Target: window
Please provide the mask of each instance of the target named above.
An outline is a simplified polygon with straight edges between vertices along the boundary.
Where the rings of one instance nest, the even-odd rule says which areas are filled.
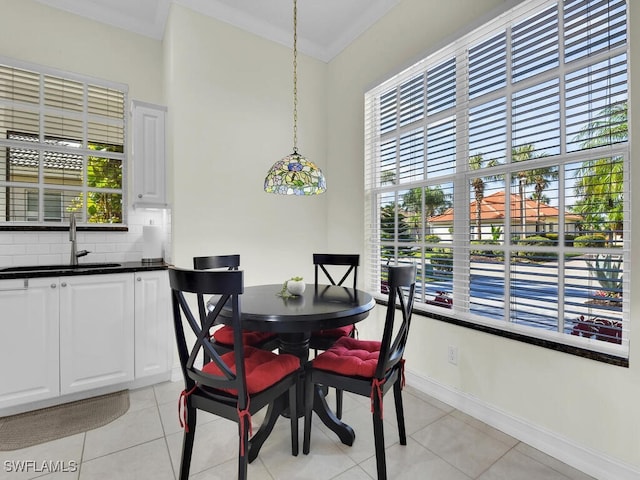
[[[0,205],[1,209],[0,226],[33,225],[52,225],[68,221],[70,213],[75,212],[79,221],[91,224],[123,224],[123,171],[125,159],[125,121],[126,87],[33,66],[0,64]]]
[[[365,199],[368,255],[367,288],[384,293],[386,264],[417,263],[419,300],[415,308],[441,318],[499,334],[573,351],[591,351],[617,358],[628,358],[629,299],[626,270],[629,266],[629,186],[627,15],[625,0],[530,0],[424,59],[365,94]]]

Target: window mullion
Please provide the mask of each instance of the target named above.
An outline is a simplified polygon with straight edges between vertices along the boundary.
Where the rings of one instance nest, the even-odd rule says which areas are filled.
[[[469,313],[469,276],[464,272],[469,272],[470,267],[468,222],[469,214],[469,186],[465,175],[460,175],[469,169],[469,112],[468,108],[469,102],[469,61],[467,49],[461,49],[456,54],[456,147],[456,175],[454,181],[454,212],[462,212],[462,215],[454,215],[453,226],[453,296],[456,300],[453,304],[453,308],[464,313]]]

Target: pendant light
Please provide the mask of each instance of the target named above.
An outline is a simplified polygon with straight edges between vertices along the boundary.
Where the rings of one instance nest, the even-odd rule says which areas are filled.
[[[298,153],[297,144],[297,0],[293,0],[293,122],[293,153],[274,163],[267,173],[264,184],[264,190],[269,193],[288,195],[312,195],[326,192],[326,183],[323,173],[315,164]]]

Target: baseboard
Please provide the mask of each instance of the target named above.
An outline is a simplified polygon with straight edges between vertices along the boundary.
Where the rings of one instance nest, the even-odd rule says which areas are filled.
[[[428,378],[422,377],[407,370],[406,375],[406,384],[445,403],[529,445],[599,480],[637,480],[640,476],[640,470],[605,454],[580,445],[551,431],[545,429],[502,411],[470,395],[453,389]]]

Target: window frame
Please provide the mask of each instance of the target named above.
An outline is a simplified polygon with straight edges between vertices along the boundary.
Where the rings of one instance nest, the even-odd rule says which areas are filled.
[[[599,158],[603,155],[624,158],[624,235],[620,251],[623,258],[623,282],[622,341],[617,344],[576,337],[563,331],[553,332],[514,324],[505,316],[500,322],[472,315],[469,306],[470,280],[470,235],[469,214],[473,200],[469,186],[471,180],[479,174],[470,170],[468,160],[473,153],[469,148],[469,107],[482,102],[469,97],[468,80],[460,81],[469,68],[467,52],[470,46],[475,46],[496,36],[501,28],[507,31],[507,84],[494,95],[497,99],[502,93],[509,102],[514,90],[521,91],[527,86],[537,84],[546,78],[566,78],[566,66],[559,54],[558,67],[531,80],[521,80],[516,89],[510,81],[511,26],[557,4],[559,19],[563,14],[563,2],[556,0],[537,0],[519,5],[472,31],[461,35],[455,42],[431,54],[405,70],[369,90],[365,95],[365,231],[366,258],[365,281],[368,289],[377,293],[376,298],[383,303],[384,296],[380,289],[384,268],[381,252],[381,197],[397,194],[394,201],[399,204],[401,191],[449,182],[454,192],[452,208],[463,214],[454,216],[452,242],[446,245],[453,251],[453,286],[451,294],[457,301],[444,307],[424,298],[414,306],[416,313],[458,325],[517,340],[618,365],[628,366],[629,344],[629,288],[628,281],[631,223],[629,198],[630,140],[585,151],[570,152],[566,148],[568,135],[565,123],[559,126],[563,147],[559,154],[529,165],[557,165],[561,168],[587,158]],[[429,70],[439,67],[452,60],[464,74],[456,74],[455,109],[456,137],[455,172],[441,174],[436,180],[427,176],[426,146],[423,150],[424,174],[422,178],[386,185],[381,180],[386,122],[383,96],[393,89],[399,91],[419,75],[426,77]],[[627,106],[629,85],[628,2],[625,1],[627,42],[602,54],[596,54],[594,58],[613,58],[617,53],[625,55]],[[438,111],[429,116],[427,103],[422,99],[425,104],[422,124],[426,143],[427,125],[446,120],[450,113]],[[510,160],[505,165],[484,167],[482,175],[511,174],[519,167]],[[510,141],[513,112],[507,109],[505,155],[516,144]],[[596,64],[593,56],[570,64],[569,71],[578,71],[582,65]],[[566,91],[563,81],[559,91],[561,116],[566,113],[564,98]],[[415,125],[409,120],[404,127],[400,127],[387,138],[400,139],[402,128],[409,129]],[[510,254],[519,250],[517,245],[505,240],[502,249]],[[562,243],[554,250],[563,258],[572,251]],[[513,277],[505,272],[505,305],[511,301],[506,289]],[[407,245],[399,241],[396,232],[394,262],[398,261],[397,250]],[[611,250],[592,249],[590,253],[610,254]],[[417,242],[417,248],[429,247],[429,241]],[[505,180],[504,191],[512,191],[511,183]],[[527,250],[543,252],[545,248],[532,246]],[[558,29],[559,40],[562,44],[564,31]],[[558,278],[567,276],[565,270],[559,270]],[[563,206],[566,191],[560,194]],[[398,112],[397,123],[403,122]],[[395,227],[398,232],[397,213]],[[625,120],[630,124],[630,114]]]
[[[0,231],[58,230],[68,217],[67,208],[62,206],[62,219],[49,219],[46,209],[46,196],[54,193],[63,198],[68,191],[72,196],[76,191],[81,196],[82,206],[77,212],[78,225],[85,229],[127,231],[128,179],[129,164],[128,145],[129,140],[128,101],[128,85],[120,83],[0,56],[0,64],[3,68],[24,70],[38,77],[40,86],[38,103],[28,103],[12,99],[13,89],[7,90],[7,96],[0,98],[0,105],[7,108],[20,108],[38,115],[37,133],[23,132],[11,125],[6,128],[7,135],[0,138],[0,148],[5,150],[5,161],[8,167],[12,150],[36,150],[41,159],[46,154],[58,154],[82,157],[81,182],[72,186],[63,181],[59,183],[52,182],[45,177],[46,165],[38,161],[38,178],[28,182],[0,181],[0,189],[16,189],[19,196],[21,190],[26,202],[27,191],[37,191],[39,197],[38,218],[34,220],[30,212],[24,211],[25,220],[5,219],[0,225]],[[82,90],[82,102],[72,111],[45,104],[47,100],[44,91],[47,77],[64,82],[72,82],[80,85]],[[87,200],[90,193],[120,196],[121,202],[120,221],[115,223],[103,222],[90,223]],[[120,188],[90,186],[88,172],[91,157],[98,157],[107,160],[114,160],[119,164],[121,179]],[[62,120],[66,115],[79,123],[80,139],[73,139],[50,132],[44,132],[47,127],[55,132],[55,126],[46,127],[45,121],[56,122],[58,114]],[[104,105],[98,102],[99,95],[111,95],[111,91],[122,100],[115,104],[120,115],[104,114],[94,111]],[[118,143],[109,142],[110,134],[103,133],[111,126],[122,131],[117,135]],[[81,142],[79,147],[66,147],[62,145],[52,145],[50,140]],[[9,138],[9,134],[35,136],[35,142]],[[91,145],[112,145],[117,151],[93,150]]]

